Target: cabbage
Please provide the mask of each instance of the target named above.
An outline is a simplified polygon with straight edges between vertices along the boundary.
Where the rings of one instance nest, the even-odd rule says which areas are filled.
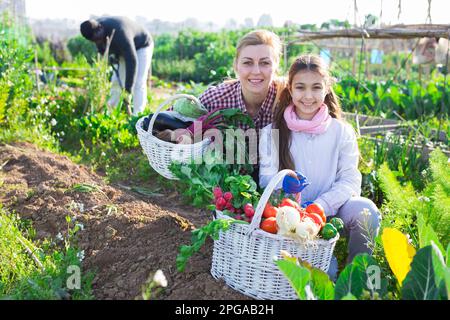
[[[208,112],[206,108],[202,105],[195,102],[191,100],[186,98],[181,98],[183,99],[179,99],[174,103],[173,108],[173,110],[184,116],[192,118],[197,118],[207,113]]]

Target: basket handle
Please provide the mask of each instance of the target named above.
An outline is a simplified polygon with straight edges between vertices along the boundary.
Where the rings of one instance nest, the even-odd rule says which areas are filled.
[[[148,129],[148,132],[152,132],[154,124],[158,115],[164,107],[168,105],[174,101],[181,98],[186,98],[191,100],[198,104],[202,105],[201,104],[200,102],[195,96],[187,94],[176,94],[169,98],[159,105],[157,109],[154,113],[150,121]]]
[[[286,175],[293,177],[298,180],[296,173],[292,170],[288,169],[283,169],[285,170],[280,171],[272,178],[267,186],[264,191],[259,201],[253,218],[248,229],[247,235],[250,235],[255,229],[259,227],[262,217],[263,212],[268,201],[271,195],[278,183],[282,181]],[[296,193],[296,200],[299,201],[300,199],[300,193]]]

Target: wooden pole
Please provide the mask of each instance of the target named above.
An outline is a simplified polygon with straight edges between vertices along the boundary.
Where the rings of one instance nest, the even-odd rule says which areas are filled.
[[[35,74],[36,80],[38,94],[40,91],[40,81],[38,73],[39,70],[38,65],[37,51],[35,48],[34,53],[35,70]]]
[[[284,71],[283,73],[285,73],[285,71],[287,71],[289,66],[288,65],[287,51],[288,49],[288,43],[286,40],[284,43]]]
[[[434,37],[447,38],[449,37],[448,30],[450,29],[450,25],[437,28],[431,27],[428,29],[423,29],[417,26],[415,27],[418,29],[412,29],[408,27],[404,27],[369,29],[358,28],[338,30],[314,31],[303,30],[296,35],[297,41],[302,41],[324,39],[344,37],[342,38],[360,38],[362,37],[376,39],[393,39],[397,38],[405,39],[427,37]]]

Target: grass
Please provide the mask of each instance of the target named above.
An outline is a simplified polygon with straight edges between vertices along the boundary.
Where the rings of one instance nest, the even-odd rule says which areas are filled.
[[[67,236],[54,240],[33,241],[35,233],[29,220],[22,220],[18,215],[9,213],[5,208],[0,208],[0,261],[0,300],[28,300],[32,299],[53,300],[60,300],[64,299],[81,300],[93,299],[91,284],[93,277],[93,273],[82,273],[82,263],[84,252],[76,248],[74,244],[77,227],[68,223]]]

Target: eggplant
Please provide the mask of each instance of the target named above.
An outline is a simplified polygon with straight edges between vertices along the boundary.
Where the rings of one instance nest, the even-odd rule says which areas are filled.
[[[158,132],[163,131],[169,129],[169,130],[184,129],[189,127],[193,122],[191,121],[183,121],[173,116],[169,113],[161,113],[158,114],[153,127],[153,132],[157,131]],[[144,119],[143,124],[143,129],[147,132],[151,120],[154,114],[151,114]]]

